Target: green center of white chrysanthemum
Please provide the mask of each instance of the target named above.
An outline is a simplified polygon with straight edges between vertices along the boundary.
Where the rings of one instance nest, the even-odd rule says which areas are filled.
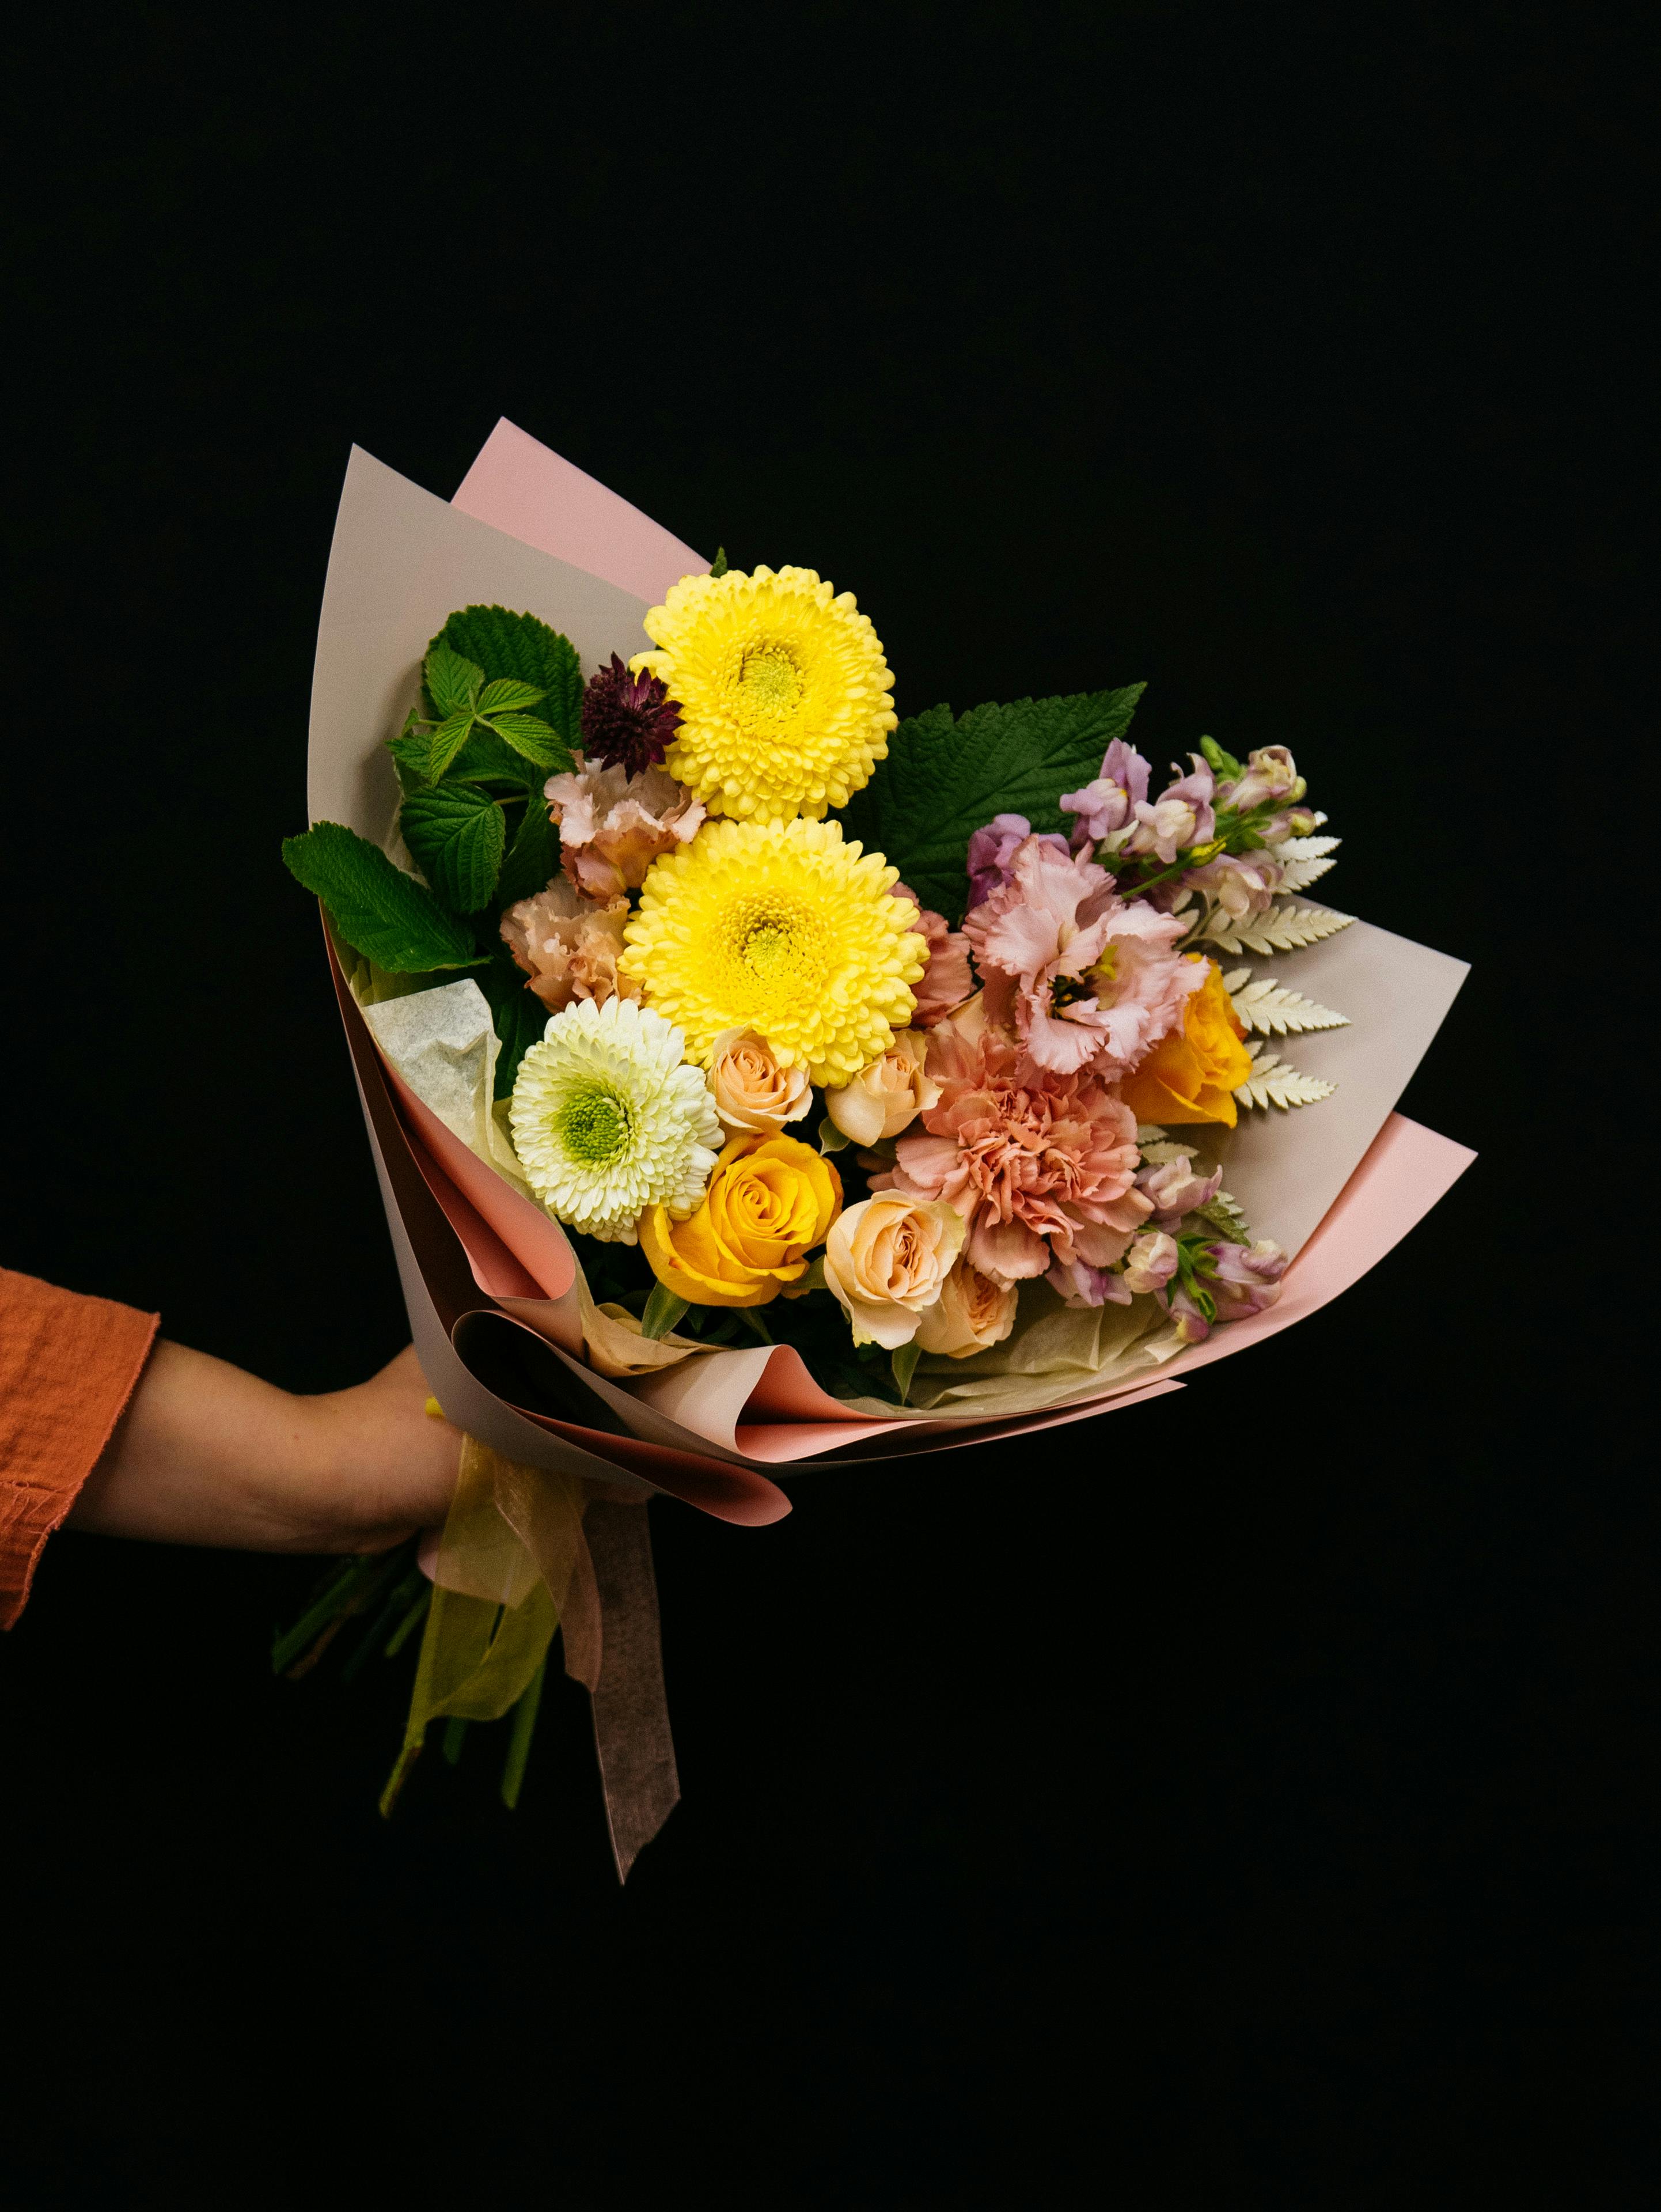
[[[627,1102],[607,1086],[597,1085],[576,1091],[569,1096],[553,1117],[552,1128],[573,1163],[596,1169],[611,1164],[627,1149],[633,1125]]]

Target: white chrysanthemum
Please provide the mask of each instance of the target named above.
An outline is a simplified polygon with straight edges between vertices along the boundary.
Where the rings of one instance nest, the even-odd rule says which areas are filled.
[[[683,1033],[661,1016],[630,1000],[613,997],[603,1006],[582,1000],[549,1018],[543,1041],[529,1048],[521,1063],[509,1110],[512,1138],[523,1170],[536,1195],[555,1218],[597,1239],[633,1244],[642,1210],[659,1203],[682,1218],[697,1208],[724,1137],[701,1071],[685,1063]]]

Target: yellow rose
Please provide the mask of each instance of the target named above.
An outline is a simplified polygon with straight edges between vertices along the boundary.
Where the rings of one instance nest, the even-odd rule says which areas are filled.
[[[941,1087],[923,1072],[928,1039],[923,1032],[909,1029],[898,1031],[889,1049],[868,1064],[847,1085],[826,1091],[826,1110],[834,1125],[857,1145],[867,1148],[903,1132],[918,1114],[937,1103]]]
[[[909,1342],[917,1334],[923,1313],[937,1304],[965,1236],[964,1219],[946,1201],[912,1200],[885,1192],[856,1205],[842,1214],[829,1234],[824,1261],[826,1284],[849,1314],[855,1343],[874,1342],[890,1351]]]
[[[1120,1085],[1120,1096],[1141,1121],[1165,1125],[1201,1122],[1237,1123],[1237,1105],[1232,1092],[1250,1075],[1252,1062],[1240,1041],[1246,1030],[1236,1016],[1216,963],[1208,961],[1204,985],[1186,1000],[1184,1030],[1167,1036]]]
[[[939,1302],[923,1315],[916,1340],[923,1352],[959,1358],[970,1357],[1005,1340],[1011,1334],[1016,1313],[1017,1294],[1015,1287],[1003,1288],[977,1270],[967,1258],[961,1255],[943,1285]]]
[[[836,1170],[808,1145],[783,1135],[747,1133],[732,1137],[721,1152],[701,1205],[688,1220],[675,1220],[664,1205],[648,1207],[639,1222],[640,1244],[660,1283],[691,1304],[743,1307],[768,1304],[808,1271],[807,1252],[824,1239],[841,1209],[842,1188]]]

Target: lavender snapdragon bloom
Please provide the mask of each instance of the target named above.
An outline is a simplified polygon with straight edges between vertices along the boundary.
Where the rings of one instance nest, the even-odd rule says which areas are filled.
[[[1213,773],[1199,754],[1191,754],[1191,773],[1169,784],[1156,802],[1138,801],[1135,807],[1137,826],[1122,849],[1137,856],[1155,854],[1167,866],[1174,862],[1179,851],[1209,842],[1215,834],[1214,798],[1215,787]]]
[[[1015,813],[999,813],[984,828],[975,831],[969,841],[966,863],[971,888],[968,907],[972,910],[1011,879],[1013,856],[1032,832],[1028,818]],[[1040,834],[1039,842],[1068,854],[1068,839],[1059,832]]]
[[[1307,837],[1317,830],[1324,817],[1307,807],[1296,806],[1272,817],[1258,826],[1258,834],[1269,844],[1276,843],[1289,836]]]
[[[1260,850],[1245,853],[1220,854],[1200,867],[1187,870],[1179,880],[1181,887],[1201,890],[1238,921],[1268,911],[1284,877],[1285,866]]]
[[[1207,1285],[1215,1304],[1218,1322],[1235,1322],[1275,1304],[1282,1293],[1282,1279],[1290,1261],[1288,1255],[1276,1243],[1261,1238],[1249,1247],[1230,1243],[1220,1243],[1207,1246]]]
[[[1276,745],[1252,750],[1242,776],[1222,787],[1217,794],[1220,802],[1242,814],[1271,801],[1301,799],[1307,786],[1298,775],[1293,757],[1288,747]]]
[[[1148,1294],[1161,1291],[1178,1270],[1179,1249],[1173,1237],[1163,1231],[1146,1231],[1135,1239],[1127,1254],[1122,1278],[1126,1289],[1133,1294]]]
[[[1177,1322],[1177,1345],[1183,1346],[1204,1341],[1209,1335],[1211,1324],[1185,1288],[1179,1287],[1174,1292],[1158,1294],[1167,1313]]]
[[[1222,1170],[1220,1166],[1207,1176],[1196,1172],[1191,1158],[1186,1157],[1142,1170],[1136,1177],[1136,1188],[1149,1200],[1154,1210],[1151,1225],[1156,1231],[1173,1231],[1190,1212],[1211,1202],[1222,1188]]]
[[[1149,762],[1122,739],[1114,739],[1107,747],[1099,775],[1076,792],[1063,795],[1058,801],[1060,810],[1076,817],[1070,841],[1075,851],[1094,847],[1126,828],[1133,820],[1137,803],[1146,800],[1150,773]]]
[[[1106,1269],[1095,1268],[1076,1255],[1069,1261],[1055,1256],[1045,1279],[1068,1307],[1075,1309],[1095,1309],[1105,1304],[1130,1304],[1132,1287],[1126,1279]]]

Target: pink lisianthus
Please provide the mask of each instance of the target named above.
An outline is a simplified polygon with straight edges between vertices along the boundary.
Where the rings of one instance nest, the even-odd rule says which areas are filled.
[[[549,778],[544,787],[550,813],[561,833],[562,868],[574,884],[591,897],[605,901],[640,887],[652,862],[663,854],[691,839],[705,818],[705,806],[664,770],[654,766],[632,776],[623,766],[588,767],[579,752],[575,771]]]
[[[616,963],[624,948],[623,930],[630,912],[627,899],[620,896],[604,903],[588,899],[563,878],[556,878],[544,890],[515,904],[501,917],[500,933],[517,963],[530,977],[528,987],[554,1014],[582,998],[603,1006],[612,997],[639,1000],[641,986],[632,979],[619,975]]]
[[[1215,778],[1201,755],[1191,753],[1192,772],[1170,783],[1156,802],[1138,801],[1135,807],[1137,826],[1121,849],[1128,854],[1141,856],[1154,854],[1167,867],[1175,862],[1179,852],[1209,842],[1215,834]]]
[[[921,1127],[897,1140],[895,1169],[872,1183],[911,1197],[946,1200],[964,1217],[969,1231],[966,1249],[974,1267],[1003,1287],[1045,1273],[1054,1261],[1104,1270],[1119,1259],[1152,1207],[1134,1185],[1138,1162],[1135,1117],[1100,1079],[1086,1072],[1058,1074],[1034,1069],[1015,1040],[985,1022],[983,1006],[973,1004],[931,1031],[926,1073],[941,1086],[939,1097],[919,1115]]]
[[[891,896],[909,901],[918,908],[918,920],[912,933],[921,936],[927,949],[928,963],[922,978],[913,988],[916,1006],[912,1018],[913,1027],[928,1030],[973,994],[975,988],[970,967],[968,941],[961,933],[952,932],[942,915],[923,907],[916,894],[901,883],[891,886]]]
[[[1018,848],[1033,836],[1028,817],[1013,813],[1000,813],[970,837],[966,863],[970,882],[969,908],[973,909],[1009,881],[1012,860]],[[1066,854],[1069,841],[1058,832],[1043,834],[1039,842]]]
[[[1137,803],[1146,799],[1150,772],[1149,762],[1122,739],[1116,739],[1107,747],[1100,775],[1077,792],[1063,795],[1058,803],[1061,811],[1076,817],[1070,845],[1075,851],[1092,848],[1123,829],[1133,819]]]
[[[1204,964],[1184,960],[1171,950],[1186,925],[1141,901],[1121,902],[1106,871],[1082,855],[1058,854],[1045,842],[1029,836],[1012,857],[1009,880],[966,917],[964,931],[985,982],[988,1017],[1016,1031],[1037,1066],[1059,1074],[1090,1065],[1112,1080],[1128,1072],[1181,1020],[1185,1000],[1204,982]]]

